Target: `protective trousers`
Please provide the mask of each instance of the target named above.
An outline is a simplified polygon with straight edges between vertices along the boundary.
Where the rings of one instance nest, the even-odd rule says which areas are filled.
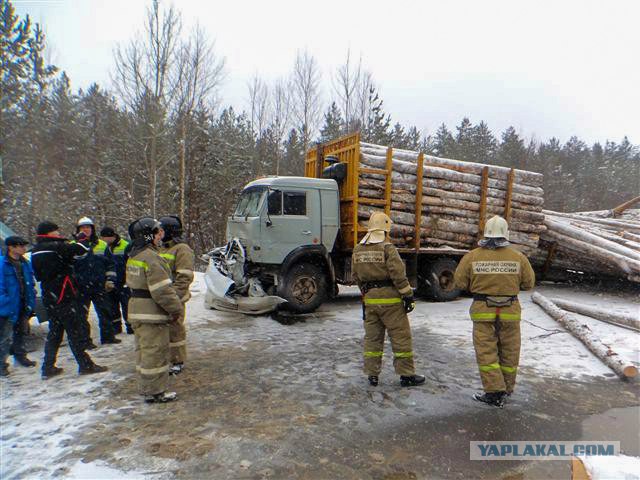
[[[520,334],[520,321],[503,321],[499,319],[492,321],[473,321],[473,341],[484,392],[513,392],[515,385],[520,352],[521,339]]]
[[[394,367],[397,374],[404,376],[410,376],[415,374],[413,358],[411,328],[402,303],[388,305],[366,305],[364,323],[365,334],[364,343],[364,375],[379,375],[381,370],[385,333],[388,331],[394,354]]]
[[[183,313],[179,321],[171,323],[169,327],[170,335],[170,359],[172,364],[183,364],[186,360],[187,356],[186,341],[186,334],[185,319],[186,309],[183,303]]]
[[[132,325],[134,329],[135,339],[136,363],[136,369],[138,373],[139,385],[139,390],[142,395],[153,395],[161,393],[166,390],[169,376],[169,326],[165,323],[144,323],[134,322]]]
[[[93,364],[92,360],[84,350],[83,337],[83,332],[80,323],[82,317],[82,313],[78,311],[78,305],[75,300],[58,304],[47,304],[46,308],[49,321],[49,330],[44,349],[44,358],[42,367],[43,371],[55,366],[58,351],[63,338],[64,332],[66,332],[70,348],[80,369],[87,368]]]

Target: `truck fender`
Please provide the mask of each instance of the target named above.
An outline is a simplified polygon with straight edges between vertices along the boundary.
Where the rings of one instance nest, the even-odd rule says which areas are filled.
[[[305,245],[296,248],[289,253],[283,262],[280,268],[279,276],[283,278],[289,270],[292,267],[303,260],[307,261],[311,259],[316,259],[320,261],[320,266],[326,270],[328,286],[330,292],[333,292],[335,284],[335,273],[333,264],[325,245]]]

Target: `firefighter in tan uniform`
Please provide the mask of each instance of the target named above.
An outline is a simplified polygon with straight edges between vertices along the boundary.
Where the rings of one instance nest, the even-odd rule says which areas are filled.
[[[455,287],[470,291],[473,295],[473,302],[470,309],[470,316],[473,321],[473,339],[477,361],[485,394],[475,394],[474,399],[500,408],[504,405],[505,397],[511,395],[514,389],[519,361],[521,337],[520,332],[521,307],[517,297],[520,290],[531,290],[535,283],[535,276],[527,257],[517,250],[508,247],[509,232],[507,222],[499,216],[495,216],[485,223],[484,237],[479,243],[480,247],[466,254],[460,262],[454,276]]]
[[[413,356],[411,331],[407,314],[415,308],[412,290],[406,276],[405,266],[397,250],[388,237],[391,227],[391,221],[385,213],[375,212],[370,217],[367,234],[354,249],[352,257],[352,272],[363,296],[365,337],[364,342],[364,371],[371,386],[377,386],[381,369],[385,335],[388,330],[394,355],[394,366],[396,373],[400,375],[401,385],[406,387],[419,385],[425,382],[425,376],[415,374]]]
[[[157,254],[164,233],[159,222],[151,218],[145,217],[131,224],[129,231],[133,243],[126,269],[126,281],[131,290],[128,319],[135,333],[136,351],[136,366],[139,376],[140,390],[148,403],[165,403],[176,399],[175,392],[166,392],[169,374],[169,324],[179,321],[183,311],[183,305],[173,287],[169,268],[164,260]]]
[[[164,216],[159,220],[165,233],[163,240],[163,247],[159,255],[165,259],[170,269],[173,282],[173,286],[183,305],[183,314],[179,321],[170,325],[170,358],[172,365],[169,374],[176,375],[182,371],[187,356],[185,318],[185,304],[191,297],[189,288],[194,278],[194,251],[181,239],[182,231],[182,224],[178,216]]]

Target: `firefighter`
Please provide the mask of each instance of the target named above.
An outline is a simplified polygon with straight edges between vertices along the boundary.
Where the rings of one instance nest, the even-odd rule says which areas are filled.
[[[82,325],[84,331],[86,345],[89,350],[95,348],[90,333],[90,325],[88,321],[89,310],[92,302],[98,318],[101,344],[117,344],[122,342],[115,337],[113,317],[113,307],[111,293],[116,288],[116,275],[113,257],[107,243],[98,238],[94,222],[89,217],[81,217],[77,224],[75,237],[77,241],[90,249],[89,254],[75,262],[74,269],[78,283],[84,315]]]
[[[361,291],[363,298],[365,336],[364,341],[364,372],[371,386],[377,386],[381,369],[385,334],[388,330],[394,355],[394,366],[396,373],[400,375],[401,386],[406,387],[419,385],[425,382],[425,376],[415,374],[413,356],[411,331],[407,314],[415,308],[413,292],[406,276],[405,266],[397,250],[390,241],[388,236],[392,223],[389,217],[381,212],[374,212],[370,218],[367,233],[359,244],[354,249],[352,257],[352,274]]]
[[[136,368],[138,372],[140,390],[147,403],[164,403],[176,400],[176,392],[166,392],[169,373],[169,325],[178,321],[183,311],[183,305],[172,285],[169,267],[159,255],[158,249],[162,245],[163,231],[158,221],[147,216],[132,223],[129,228],[129,233],[133,243],[126,266],[126,281],[131,290],[128,317],[134,331],[136,348]]]
[[[494,216],[485,224],[484,237],[479,243],[479,247],[466,254],[460,262],[455,272],[454,281],[457,288],[470,291],[474,297],[470,310],[470,316],[473,322],[473,341],[484,392],[474,394],[473,399],[502,409],[506,398],[514,391],[520,352],[520,329],[521,307],[517,296],[520,290],[529,290],[534,287],[535,276],[531,266],[525,255],[509,246],[508,224],[502,217]]]
[[[170,325],[170,357],[172,364],[170,374],[175,375],[181,373],[187,356],[186,343],[185,312],[185,304],[191,297],[189,289],[194,277],[194,251],[182,240],[182,222],[178,216],[163,216],[159,220],[164,231],[163,247],[160,256],[166,260],[170,268],[174,287],[183,305],[183,314],[178,322]]]

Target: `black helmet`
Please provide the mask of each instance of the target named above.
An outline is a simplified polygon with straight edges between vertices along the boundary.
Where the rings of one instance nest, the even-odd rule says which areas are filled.
[[[164,241],[166,242],[170,240],[178,238],[182,235],[182,222],[178,216],[164,216],[159,219],[159,221],[162,227],[165,232]]]
[[[154,237],[162,227],[158,221],[150,217],[143,217],[130,224],[128,230],[130,238],[135,242],[138,243],[148,244],[153,242]]]

